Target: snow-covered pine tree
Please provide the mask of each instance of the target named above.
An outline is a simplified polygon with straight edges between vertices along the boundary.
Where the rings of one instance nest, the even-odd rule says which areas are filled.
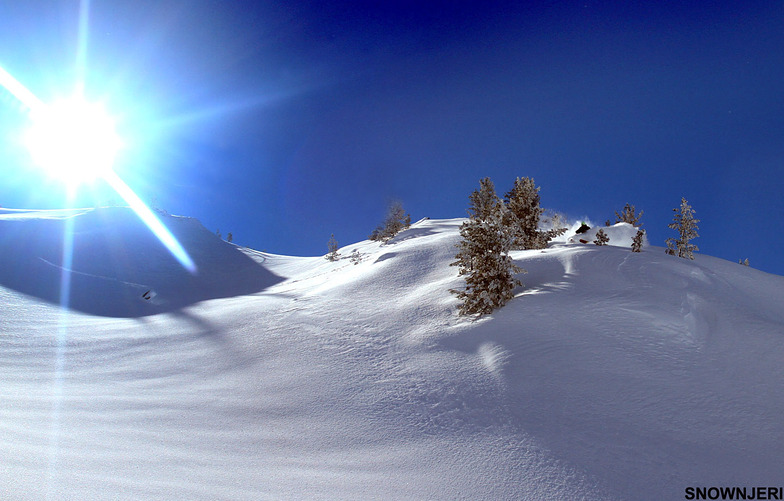
[[[328,251],[325,258],[330,261],[337,261],[339,258],[338,247],[338,243],[335,238],[333,233],[327,243]]]
[[[568,231],[568,227],[557,227],[549,230],[544,231],[540,231],[537,233],[537,237],[534,248],[540,249],[544,249],[550,241],[554,238],[564,234]]]
[[[672,255],[676,255],[681,258],[694,259],[693,252],[699,250],[697,246],[688,242],[699,236],[697,232],[698,228],[697,224],[700,220],[693,218],[694,211],[688,203],[686,199],[682,198],[680,207],[673,209],[675,213],[673,220],[667,227],[678,231],[679,239],[669,238],[666,240],[667,248],[666,253]]]
[[[540,206],[539,188],[535,187],[534,179],[526,177],[517,177],[511,190],[505,196],[505,200],[508,211],[505,217],[505,223],[509,228],[514,238],[513,249],[531,249],[544,248],[546,245],[538,231],[540,217],[544,210]]]
[[[599,230],[596,235],[594,242],[597,246],[603,246],[608,244],[606,243],[610,241],[609,236],[605,233],[603,229],[599,229]]]
[[[358,265],[363,259],[363,255],[356,249],[355,248],[350,256],[350,260],[354,265]]]
[[[632,252],[641,252],[642,246],[642,240],[646,230],[639,229],[635,235],[632,240],[631,248]]]
[[[411,223],[410,215],[406,213],[403,208],[402,203],[394,200],[388,209],[386,217],[383,224],[375,229],[368,238],[371,240],[387,242],[401,231],[409,227]]]
[[[451,266],[459,266],[459,276],[465,276],[466,286],[464,290],[450,290],[463,302],[459,308],[459,314],[487,314],[507,303],[513,296],[512,289],[523,284],[513,275],[524,271],[515,265],[509,254],[514,238],[504,222],[507,209],[501,199],[496,195],[494,186],[490,178],[485,178],[480,181],[480,189],[475,191],[470,195],[469,220],[461,225],[460,232],[462,239],[457,246],[459,250]]]
[[[642,226],[642,223],[640,223],[640,219],[644,212],[641,210],[637,215],[635,206],[628,203],[626,203],[621,213],[615,212],[616,218],[616,223],[623,222],[631,224],[636,227]]]

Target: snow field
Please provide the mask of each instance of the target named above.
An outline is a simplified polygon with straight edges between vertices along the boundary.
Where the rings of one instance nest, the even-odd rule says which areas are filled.
[[[133,308],[99,309],[84,301],[81,310],[61,312],[48,284],[21,285],[16,276],[0,275],[0,452],[0,497],[11,499],[642,499],[680,499],[687,485],[780,485],[784,453],[783,397],[784,279],[704,255],[691,262],[668,256],[657,246],[635,255],[625,246],[612,247],[613,233],[629,233],[628,227],[610,227],[611,246],[559,243],[545,250],[513,252],[525,285],[505,308],[478,320],[457,317],[457,301],[447,290],[463,285],[452,263],[461,220],[423,220],[385,244],[368,241],[342,247],[340,261],[272,255],[225,244],[188,218],[166,218],[204,274],[190,279],[174,267],[156,265],[154,274],[143,260],[112,261],[104,256],[115,255],[109,228],[122,229],[121,245],[165,261],[153,242],[122,210],[74,212],[82,257],[74,260],[73,271],[110,278],[80,283],[86,296],[117,297],[125,282],[142,283],[158,290],[157,305],[133,296]],[[0,214],[0,250],[5,263],[29,270],[46,249],[35,240],[21,253],[18,234],[39,231],[42,218],[62,224],[53,214]],[[357,266],[348,259],[354,248],[364,255]]]

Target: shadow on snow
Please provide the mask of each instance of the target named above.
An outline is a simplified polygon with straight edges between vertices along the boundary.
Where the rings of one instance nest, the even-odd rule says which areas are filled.
[[[261,291],[283,280],[243,253],[235,246],[221,240],[207,230],[195,219],[171,216],[161,216],[162,221],[187,251],[197,267],[195,275],[184,269],[136,215],[129,208],[113,207],[50,216],[44,211],[0,218],[0,285],[60,305],[62,296],[67,296],[63,302],[71,309],[94,315],[113,317],[140,317],[177,310],[194,303],[210,299],[250,294]],[[69,231],[73,238],[72,263],[64,262],[65,233]],[[64,279],[71,287],[63,287]]]

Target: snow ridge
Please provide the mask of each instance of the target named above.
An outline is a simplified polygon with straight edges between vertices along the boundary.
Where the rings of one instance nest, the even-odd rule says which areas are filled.
[[[342,260],[280,256],[237,247],[221,241],[192,219],[171,217],[164,220],[199,265],[200,276],[183,273],[126,210],[116,208],[53,214],[11,212],[0,213],[0,402],[1,497],[11,499],[443,499],[679,499],[688,485],[779,486],[782,478],[784,390],[779,383],[784,375],[784,278],[700,254],[692,261],[666,256],[662,248],[645,245],[642,253],[631,253],[625,226],[608,227],[609,247],[569,242],[568,235],[545,250],[513,251],[524,285],[503,309],[477,320],[456,315],[457,299],[447,290],[461,286],[452,262],[462,220],[421,220],[386,243],[365,241],[341,248]],[[62,237],[66,220],[74,224],[73,310],[59,309]],[[157,290],[156,302],[139,298],[140,284]],[[348,258],[355,250],[363,256],[357,265]]]

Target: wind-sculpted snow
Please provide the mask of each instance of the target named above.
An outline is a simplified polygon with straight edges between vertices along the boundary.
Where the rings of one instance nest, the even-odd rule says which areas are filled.
[[[222,241],[205,229],[195,219],[160,215],[164,222],[190,255],[198,267],[195,275],[183,268],[158,239],[129,208],[109,208],[63,211],[8,211],[0,216],[0,285],[56,304],[65,303],[69,308],[95,315],[118,317],[137,317],[169,311],[203,300],[257,292],[281,280],[262,266],[250,259],[234,246]],[[72,235],[72,262],[68,262],[65,251],[71,247],[68,243],[68,235]],[[62,285],[65,279],[70,287],[64,291]]]
[[[620,222],[610,226],[596,226],[591,228],[585,232],[580,234],[568,234],[558,238],[559,241],[565,241],[569,243],[584,243],[593,244],[597,237],[599,230],[603,231],[609,239],[606,245],[630,249],[633,239],[639,228],[633,226],[632,224]],[[644,234],[642,240],[643,247],[650,246],[646,236]],[[573,225],[572,231],[576,231],[580,224]]]
[[[688,485],[779,485],[782,477],[780,458],[784,452],[784,426],[778,417],[784,409],[781,357],[784,353],[784,279],[701,255],[695,262],[666,256],[660,247],[637,255],[624,249],[590,246],[559,246],[538,254],[533,251],[519,252],[516,257],[533,275],[532,287],[486,322],[442,341],[444,347],[482,354],[488,344],[504,354],[505,399],[517,426],[536,437],[542,446],[592,478],[598,478],[622,499],[679,499]]]
[[[503,309],[479,319],[458,317],[451,289],[462,286],[453,262],[461,220],[422,220],[387,243],[363,241],[340,249],[341,260],[279,256],[243,249],[243,256],[280,279],[255,293],[196,302],[155,315],[121,319],[69,313],[15,289],[0,286],[0,452],[0,499],[317,499],[473,499],[572,500],[681,499],[689,486],[781,486],[784,451],[784,388],[784,278],[703,255],[692,261],[668,256],[657,246],[633,254],[625,247],[559,243],[547,249],[513,252],[525,285]],[[197,222],[185,219],[179,236],[201,266],[222,251],[223,242],[209,250],[207,235],[186,238]],[[355,250],[362,256],[357,265],[348,258]]]

